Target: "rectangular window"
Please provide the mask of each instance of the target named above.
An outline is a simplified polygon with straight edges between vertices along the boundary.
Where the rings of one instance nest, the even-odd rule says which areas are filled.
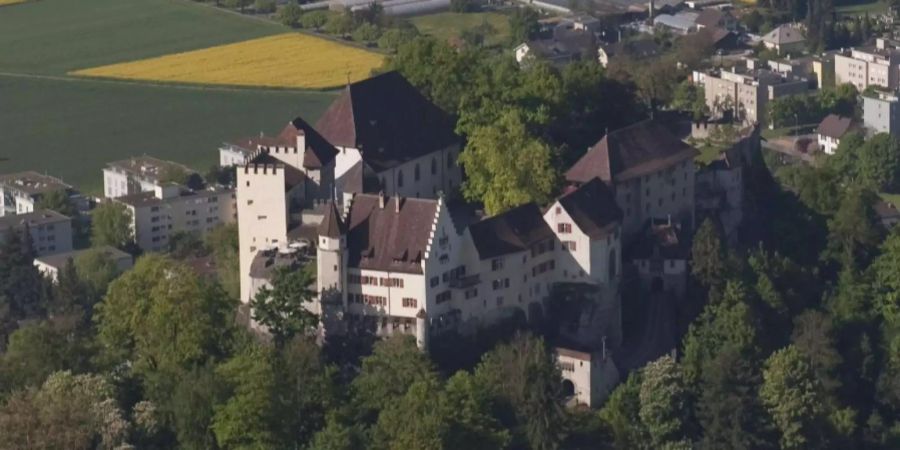
[[[564,234],[570,233],[572,232],[572,228],[571,224],[567,223],[559,223],[558,226],[558,232]]]
[[[495,271],[501,270],[503,267],[503,262],[502,258],[497,258],[493,260],[492,261],[492,270]]]
[[[451,292],[449,291],[444,291],[436,296],[436,303],[440,304],[448,301],[451,300]]]
[[[563,243],[565,248],[570,251],[576,251],[576,242],[574,241],[564,241]]]
[[[437,276],[430,278],[430,285],[431,287],[435,287],[439,285],[440,283],[440,278]]]
[[[470,299],[478,296],[478,292],[477,288],[473,288],[465,291],[465,299]]]
[[[402,301],[403,307],[416,308],[417,306],[417,300],[413,298],[403,298]]]

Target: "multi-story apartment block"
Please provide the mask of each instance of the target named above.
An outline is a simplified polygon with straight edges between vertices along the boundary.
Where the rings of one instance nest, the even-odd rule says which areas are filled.
[[[104,195],[108,198],[114,198],[155,191],[157,188],[173,181],[182,183],[195,173],[187,167],[174,162],[162,160],[144,155],[110,163],[103,169],[104,177]]]
[[[14,215],[7,215],[0,218],[0,241],[6,239],[6,233],[21,232],[27,227],[31,236],[34,251],[37,256],[41,256],[71,251],[73,246],[73,238],[71,218],[50,210],[40,210]]]
[[[144,251],[161,251],[168,248],[170,238],[173,234],[182,232],[203,235],[220,224],[233,223],[236,219],[235,195],[233,190],[225,189],[191,190],[175,183],[156,187],[153,191],[120,196],[114,200],[125,205],[131,213],[131,225],[134,241]]]
[[[697,152],[694,148],[675,137],[665,127],[653,120],[648,120],[609,133],[596,144],[566,172],[566,178],[570,183],[581,184],[599,178],[614,190],[617,205],[623,211],[622,228],[626,237],[631,237],[640,230],[649,219],[670,216],[689,226],[693,227],[694,195],[694,168],[693,159]]]
[[[885,92],[878,91],[871,93],[866,93],[862,95],[863,101],[863,124],[867,131],[872,134],[881,133],[888,133],[894,135],[900,135],[900,99],[896,94]]]
[[[45,194],[56,191],[61,191],[67,194],[79,210],[86,207],[86,201],[73,187],[54,177],[31,171],[9,174],[0,176],[0,217],[6,215],[30,213],[35,210],[36,205]]]
[[[749,61],[746,67],[733,67],[731,71],[716,69],[704,73],[694,72],[693,80],[704,87],[706,105],[715,117],[720,117],[729,114],[735,119],[747,125],[764,122],[767,103],[779,97],[806,93],[809,87],[809,80],[791,75],[786,75],[766,69],[754,68],[754,62]]]
[[[900,51],[895,44],[885,39],[879,38],[874,46],[860,47],[851,49],[834,55],[834,62],[835,80],[837,84],[851,83],[862,93],[869,85],[893,90],[900,87]]]

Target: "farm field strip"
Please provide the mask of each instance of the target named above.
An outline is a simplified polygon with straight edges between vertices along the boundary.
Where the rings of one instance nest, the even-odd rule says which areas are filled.
[[[286,33],[278,35],[146,59],[73,71],[71,75],[136,80],[240,86],[253,86],[310,89],[327,89],[366,78],[384,63],[384,57],[379,54],[299,33]]]
[[[30,0],[0,0],[0,6],[12,5],[20,3],[23,3]]]

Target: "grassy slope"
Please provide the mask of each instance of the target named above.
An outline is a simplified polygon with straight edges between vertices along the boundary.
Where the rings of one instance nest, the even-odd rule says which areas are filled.
[[[0,75],[0,156],[12,158],[0,164],[0,173],[32,169],[60,176],[89,192],[97,193],[102,183],[100,169],[107,161],[143,153],[173,159],[203,170],[217,160],[216,147],[224,140],[265,131],[273,134],[297,114],[314,120],[334,97],[332,93],[286,91],[202,89],[87,80],[26,78]],[[0,73],[61,75],[70,70],[166,54],[283,32],[285,28],[215,10],[186,0],[43,0],[1,9],[0,14]]]
[[[509,22],[507,16],[496,13],[458,13],[447,12],[414,17],[409,20],[423,33],[431,35],[439,39],[446,40],[453,38],[458,38],[463,30],[476,27],[486,21],[496,29],[495,35],[486,40],[490,44],[498,44],[507,40],[510,35]]]
[[[867,1],[869,2],[835,7],[835,12],[840,16],[861,16],[867,13],[871,16],[888,12],[888,3],[884,1]]]

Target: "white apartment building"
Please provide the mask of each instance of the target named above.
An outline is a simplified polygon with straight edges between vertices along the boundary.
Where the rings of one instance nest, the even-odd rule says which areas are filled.
[[[596,144],[565,173],[567,181],[577,185],[598,178],[611,187],[615,193],[617,204],[624,214],[622,221],[623,234],[628,238],[636,234],[649,219],[670,216],[692,227],[694,210],[694,160],[697,150],[672,135],[665,127],[653,120],[647,120],[609,133]]]
[[[132,255],[110,246],[105,246],[94,249],[84,249],[36,257],[33,263],[43,275],[53,281],[57,281],[60,270],[66,267],[70,262],[74,262],[80,256],[91,251],[100,251],[108,260],[114,264],[119,273],[123,272],[129,269],[133,266],[133,259]]]
[[[110,163],[103,169],[104,179],[104,194],[106,198],[115,198],[138,194],[144,192],[153,192],[159,187],[173,181],[181,182],[195,172],[183,165],[174,162],[162,160],[149,156],[144,155]]]
[[[809,90],[809,82],[804,78],[783,74],[767,69],[755,68],[755,62],[748,59],[746,67],[734,67],[730,70],[715,69],[704,73],[695,71],[693,75],[694,82],[703,86],[706,104],[714,117],[722,117],[729,113],[737,120],[747,125],[764,122],[768,102],[783,96],[802,94]]]
[[[896,136],[900,135],[900,98],[895,94],[886,92],[876,91],[875,93],[862,95],[863,103],[863,124],[869,134],[888,133]]]
[[[50,210],[40,210],[25,213],[0,217],[0,241],[5,240],[8,233],[17,232],[21,233],[26,226],[31,236],[34,251],[37,256],[42,256],[71,251],[73,246],[73,238],[71,218]]]
[[[193,233],[201,236],[222,224],[232,223],[236,221],[235,193],[232,189],[192,190],[176,184],[170,184],[157,187],[151,192],[143,192],[119,197],[114,200],[125,205],[131,213],[133,240],[144,251],[165,251],[168,247],[170,237],[176,233]]]
[[[878,38],[875,46],[853,48],[846,52],[838,53],[834,55],[835,80],[837,84],[852,83],[860,93],[870,86],[874,86],[889,89],[897,89],[900,85],[900,51],[895,44],[885,39]]]
[[[71,186],[57,178],[31,171],[9,174],[0,176],[0,216],[29,213],[34,211],[37,204],[43,195],[56,191],[66,192],[77,208],[81,209],[85,207],[85,199]]]

